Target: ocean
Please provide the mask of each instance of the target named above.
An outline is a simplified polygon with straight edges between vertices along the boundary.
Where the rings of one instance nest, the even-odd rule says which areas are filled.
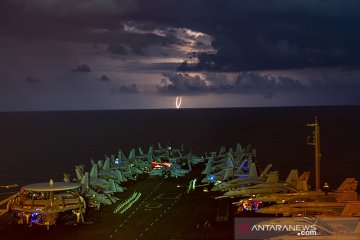
[[[360,106],[329,106],[327,107],[283,107],[259,108],[190,109],[132,110],[96,111],[15,112],[0,112],[0,185],[16,183],[20,185],[48,181],[50,178],[60,182],[64,173],[69,173],[75,177],[74,166],[84,164],[89,170],[90,158],[97,160],[104,159],[104,154],[115,154],[121,148],[127,155],[131,149],[141,147],[146,152],[150,144],[156,146],[159,141],[164,146],[169,145],[178,148],[183,144],[185,151],[192,151],[201,157],[206,152],[218,151],[223,146],[235,148],[236,143],[241,143],[243,147],[251,143],[257,150],[257,161],[262,167],[271,162],[274,170],[279,170],[281,178],[285,179],[290,169],[299,169],[299,173],[308,170],[312,172],[310,183],[314,186],[314,147],[306,144],[307,136],[312,134],[313,129],[305,125],[314,121],[316,115],[320,124],[321,142],[321,183],[328,182],[332,188],[336,188],[346,177],[360,177],[360,142]]]

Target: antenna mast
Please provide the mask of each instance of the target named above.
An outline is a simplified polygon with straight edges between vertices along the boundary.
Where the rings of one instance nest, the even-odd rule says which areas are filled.
[[[310,124],[307,124],[307,126],[312,127],[314,127],[313,135],[307,137],[307,144],[315,146],[315,170],[316,186],[316,190],[320,190],[320,161],[321,157],[320,148],[320,127],[317,120],[317,117],[315,117],[315,122]]]

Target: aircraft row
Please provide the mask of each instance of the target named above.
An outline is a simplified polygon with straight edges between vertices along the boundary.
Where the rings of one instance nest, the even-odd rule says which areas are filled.
[[[238,143],[234,153],[231,148],[226,152],[224,146],[220,149],[219,153],[213,152],[209,158],[202,173],[205,176],[201,182],[214,185],[211,190],[220,194],[216,199],[229,198],[235,198],[241,201],[233,203],[239,207],[239,212],[246,211],[252,211],[260,214],[285,215],[293,216],[306,214],[309,215],[333,215],[360,216],[360,204],[357,191],[358,181],[353,178],[347,178],[339,187],[335,192],[323,191],[309,191],[308,187],[308,183],[310,172],[305,171],[299,177],[298,170],[294,169],[290,171],[287,177],[284,181],[279,181],[279,171],[270,171],[272,166],[270,163],[259,176],[258,174],[256,164],[253,160],[256,158],[255,152],[251,146],[244,149]]]
[[[326,185],[323,190],[313,191],[309,190],[308,183],[310,172],[303,172],[299,177],[297,169],[292,169],[284,181],[279,181],[279,171],[270,171],[272,166],[270,163],[259,176],[256,164],[254,160],[256,156],[254,151],[249,147],[244,149],[238,144],[235,152],[230,149],[226,153],[225,148],[222,147],[219,153],[213,152],[208,160],[202,173],[205,177],[201,180],[206,186],[211,187],[211,191],[216,192],[220,195],[214,198],[220,200],[226,198],[234,199],[233,204],[238,208],[237,212],[238,216],[252,216],[252,215],[268,217],[273,216],[289,216],[293,218],[277,218],[261,224],[268,226],[272,224],[276,226],[293,223],[300,224],[309,224],[310,219],[317,229],[317,232],[305,232],[310,235],[301,236],[301,239],[360,239],[360,203],[357,192],[358,182],[355,178],[346,178],[340,186],[334,191],[330,191]],[[268,239],[299,239],[300,232],[296,235],[292,232],[286,232]],[[351,227],[342,225],[348,221],[352,222]]]

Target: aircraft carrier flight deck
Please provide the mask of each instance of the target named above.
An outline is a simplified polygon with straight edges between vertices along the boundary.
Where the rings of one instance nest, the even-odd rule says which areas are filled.
[[[233,226],[233,218],[229,217],[226,221],[216,221],[216,216],[221,208],[216,200],[212,197],[210,193],[204,193],[201,189],[188,193],[189,182],[196,177],[200,177],[201,166],[198,166],[187,176],[180,178],[166,178],[155,176],[144,176],[143,179],[128,184],[126,191],[117,195],[119,202],[110,206],[102,207],[99,212],[92,210],[86,213],[85,222],[77,225],[60,222],[53,226],[48,230],[42,226],[36,226],[28,227],[20,225],[9,225],[10,216],[7,212],[0,217],[0,239],[41,239],[91,239],[95,240],[102,239],[125,239],[129,240],[152,239],[176,240],[185,239],[234,239]],[[124,208],[119,211],[119,206],[122,201],[131,198],[135,194],[140,195],[129,208],[124,211]]]

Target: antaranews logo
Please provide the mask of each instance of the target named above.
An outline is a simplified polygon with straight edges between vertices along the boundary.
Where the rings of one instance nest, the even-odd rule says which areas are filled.
[[[301,240],[301,236],[313,236],[317,235],[316,229],[316,225],[305,222],[298,222],[294,220],[290,219],[268,218],[236,218],[234,227],[235,233],[234,232],[235,239],[261,239],[270,238],[276,236],[288,235],[292,235],[296,234]]]
[[[236,227],[235,231],[243,234],[250,234],[249,225],[249,223],[243,223],[243,224],[236,226]]]

